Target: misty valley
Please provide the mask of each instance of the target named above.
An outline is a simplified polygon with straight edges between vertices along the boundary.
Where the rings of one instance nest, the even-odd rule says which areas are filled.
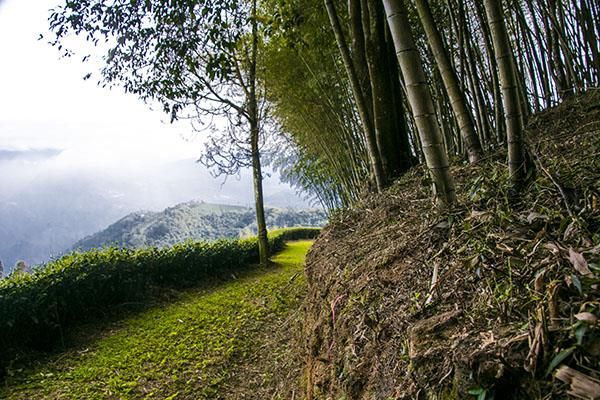
[[[80,239],[76,243],[63,247],[62,251],[49,252],[51,244],[43,242],[44,237],[28,234],[16,244],[11,246],[13,241],[9,235],[2,236],[3,249],[7,266],[25,262],[27,270],[32,271],[28,259],[43,263],[55,259],[72,251],[83,251],[114,246],[119,248],[136,249],[147,247],[165,247],[188,241],[208,241],[220,239],[232,239],[250,237],[256,235],[256,225],[252,208],[197,202],[188,202],[171,207],[161,212],[135,212],[120,219],[105,229]],[[320,209],[299,210],[268,207],[265,211],[268,229],[308,226],[313,227],[323,227],[327,219],[325,212]],[[52,244],[61,243],[60,228],[52,227],[43,233],[51,236]],[[72,234],[77,216],[60,221],[68,232]],[[65,244],[71,236],[66,234],[62,240]],[[5,267],[5,273],[9,275],[12,269]]]
[[[211,240],[218,238],[234,238],[249,234],[254,230],[251,219],[252,194],[247,171],[240,178],[232,177],[223,183],[223,178],[214,178],[191,159],[145,167],[126,176],[97,170],[75,172],[60,166],[56,157],[61,152],[22,152],[13,152],[3,158],[0,152],[0,167],[5,173],[0,178],[3,190],[0,194],[0,260],[3,264],[5,274],[9,273],[18,261],[24,261],[29,266],[44,263],[77,247],[75,243],[106,228],[124,218],[119,227],[123,231],[111,237],[104,234],[102,242],[95,241],[95,246],[122,245],[128,247],[138,247],[142,244],[160,246],[190,239]],[[279,209],[280,217],[270,214],[269,227],[323,224],[325,220],[324,212],[312,209],[309,203],[301,198],[288,186],[278,183],[276,178],[266,178],[265,183],[266,204]],[[153,224],[164,223],[170,226],[163,241],[154,237],[145,242],[138,231],[128,232],[123,225],[129,213],[152,215],[167,207],[175,209],[168,213],[155,216]],[[209,221],[211,210],[207,205],[206,212],[191,209],[182,203],[201,198],[209,203],[234,204],[238,206],[214,208],[214,219]],[[203,216],[196,226],[188,227],[196,215]],[[183,220],[177,211],[189,212],[188,221]],[[138,237],[134,241],[124,239],[126,235]],[[228,218],[222,216],[224,210],[229,210]],[[286,221],[285,214],[292,218]]]

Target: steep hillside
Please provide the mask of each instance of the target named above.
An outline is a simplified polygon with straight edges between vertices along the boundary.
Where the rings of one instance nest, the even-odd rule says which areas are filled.
[[[76,243],[72,248],[85,250],[112,245],[129,248],[139,248],[147,246],[163,247],[189,240],[213,240],[221,238],[237,238],[241,236],[248,236],[256,233],[254,210],[247,207],[234,206],[196,202],[187,202],[168,208],[161,212],[138,212],[130,214],[103,230],[85,238]],[[324,226],[327,217],[322,210],[297,210],[273,208],[267,208],[265,212],[268,227],[275,228],[301,226]]]
[[[575,99],[531,119],[527,133],[528,147],[537,170],[522,195],[516,199],[506,190],[509,186],[504,153],[499,152],[476,166],[454,167],[460,204],[450,211],[440,212],[431,204],[429,184],[423,181],[424,171],[414,170],[385,193],[371,197],[355,209],[343,212],[325,229],[309,254],[306,271],[309,288],[306,304],[306,378],[308,399],[519,399],[567,399],[567,391],[577,398],[600,399],[600,279],[600,92],[596,89],[583,98]]]

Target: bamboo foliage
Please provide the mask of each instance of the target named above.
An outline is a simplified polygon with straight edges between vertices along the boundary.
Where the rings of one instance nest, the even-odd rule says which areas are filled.
[[[325,0],[325,5],[335,36],[349,80],[353,95],[358,111],[363,128],[371,166],[371,171],[374,177],[377,190],[381,191],[386,185],[380,154],[377,147],[375,130],[369,110],[369,105],[362,90],[359,78],[353,61],[340,23],[338,15],[332,0]]]
[[[507,146],[510,177],[515,188],[521,186],[526,175],[522,131],[530,114],[554,106],[567,97],[599,85],[599,7],[592,0],[519,0],[495,1],[492,10],[490,3],[476,0],[426,0],[400,1],[348,0],[346,13],[336,0],[326,0],[330,7],[336,4],[340,32],[349,34],[348,59],[352,60],[364,101],[365,112],[375,138],[372,154],[377,150],[386,184],[390,181],[389,166],[390,148],[399,149],[406,148],[429,166],[433,179],[450,181],[445,154],[474,161],[500,146]],[[404,146],[382,141],[385,123],[380,117],[388,112],[404,117],[407,131]],[[378,26],[377,9],[383,3],[384,9],[405,10],[401,13],[391,15],[387,12],[387,25]],[[409,29],[413,36],[413,46],[396,48],[398,40]],[[398,59],[384,68],[381,43],[385,43],[386,54],[399,53]],[[381,98],[381,88],[398,85],[399,94]],[[391,78],[387,84],[380,78],[384,69]],[[437,192],[444,191],[444,184],[437,182]],[[420,62],[422,75],[417,73],[417,55]],[[388,104],[393,97],[399,99],[393,106]],[[351,105],[359,116],[361,112],[356,104]],[[363,117],[355,120],[363,128]],[[414,22],[419,19],[422,26]]]
[[[287,31],[278,30],[270,37],[265,60],[266,79],[270,84],[269,96],[278,130],[284,134],[286,140],[279,146],[281,150],[272,165],[279,170],[283,179],[308,194],[310,198],[328,209],[347,207],[354,203],[364,191],[370,174],[370,169],[363,129],[353,101],[353,96],[326,13],[320,0],[308,0],[313,2],[286,9],[279,4],[274,5],[276,18],[275,22],[285,24],[289,21],[303,21]],[[290,46],[289,42],[298,43],[297,32],[304,38],[301,44]],[[311,7],[318,8],[322,13],[311,12]]]

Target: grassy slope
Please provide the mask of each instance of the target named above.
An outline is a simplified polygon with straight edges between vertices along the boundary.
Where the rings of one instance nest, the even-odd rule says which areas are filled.
[[[29,369],[14,372],[0,392],[1,399],[131,399],[135,398],[186,399],[223,398],[229,381],[239,379],[245,372],[237,367],[256,357],[254,353],[264,341],[265,326],[270,330],[282,326],[281,322],[298,306],[305,287],[302,272],[304,258],[311,241],[289,242],[285,250],[273,259],[277,266],[257,271],[212,290],[197,290],[185,293],[176,303],[146,311],[126,321],[87,346],[77,348],[50,358]],[[269,379],[263,374],[263,385]]]

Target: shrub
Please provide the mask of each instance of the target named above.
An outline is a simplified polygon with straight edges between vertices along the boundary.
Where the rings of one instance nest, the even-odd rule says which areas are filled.
[[[59,340],[65,329],[78,321],[98,314],[117,304],[144,299],[149,295],[151,286],[188,287],[208,278],[229,277],[231,273],[248,267],[258,261],[258,246],[256,238],[239,240],[220,240],[212,242],[187,242],[163,249],[151,248],[132,250],[112,248],[72,253],[52,262],[30,274],[17,274],[0,281],[0,373],[18,348],[48,348]],[[270,245],[273,252],[281,250],[287,240],[307,239],[317,237],[319,228],[293,228],[274,231],[269,234]]]

